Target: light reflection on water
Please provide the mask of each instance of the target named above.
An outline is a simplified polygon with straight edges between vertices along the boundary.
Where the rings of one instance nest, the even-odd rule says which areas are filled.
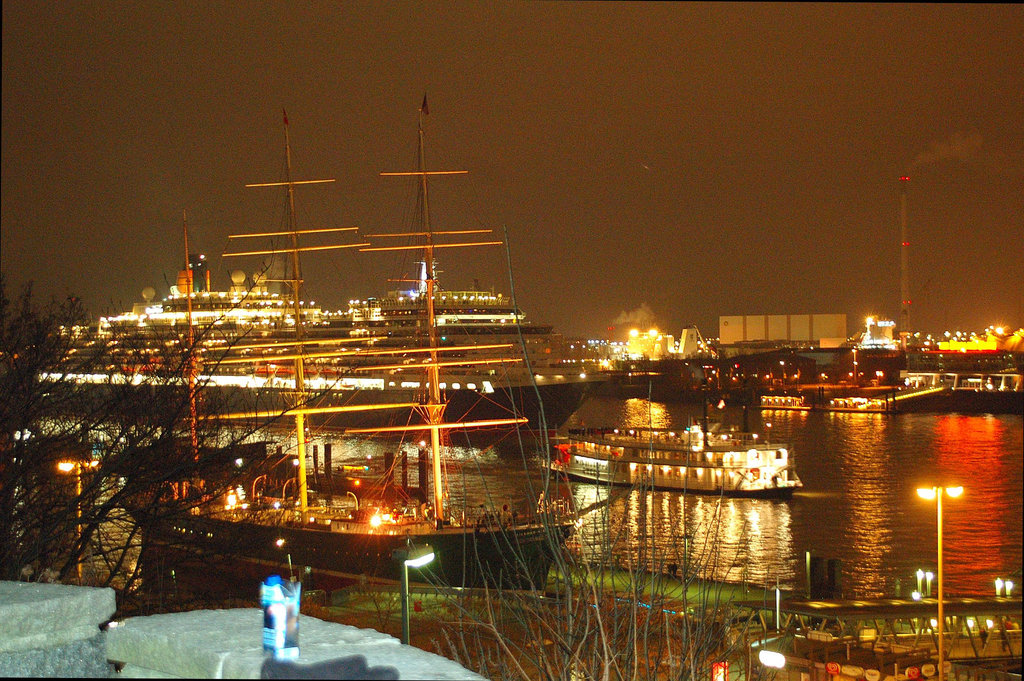
[[[803,589],[805,551],[842,561],[842,588],[848,598],[894,595],[898,579],[904,597],[914,588],[916,569],[936,570],[936,506],[917,497],[914,489],[925,484],[964,484],[965,495],[944,505],[945,584],[949,595],[990,595],[996,576],[1021,578],[1024,435],[1020,416],[908,414],[895,415],[749,411],[750,426],[763,432],[762,419],[772,421],[771,439],[787,441],[794,447],[797,471],[805,487],[790,501],[723,498],[655,491],[618,490],[606,507],[589,512],[576,538],[583,556],[598,557],[608,545],[617,563],[661,571],[668,564],[684,565],[684,537],[690,537],[687,564],[701,566],[705,577]],[[447,472],[452,508],[508,503],[522,512],[529,509],[543,479],[537,461],[494,449],[454,448]],[[700,406],[593,397],[566,425],[680,428],[701,418]],[[334,439],[334,466],[361,462],[370,466],[371,476],[381,474],[383,450],[400,451],[371,440]],[[609,497],[609,489],[575,482],[568,491],[581,509]],[[742,409],[710,407],[710,421],[738,427],[743,423]],[[410,483],[416,484],[416,444],[408,444]]]
[[[661,573],[669,564],[699,566],[698,574],[703,577],[733,581],[747,581],[761,584],[774,583],[778,578],[783,585],[795,581],[792,565],[792,539],[789,528],[790,516],[787,505],[763,500],[744,500],[633,489],[587,516],[580,530],[581,551],[588,558],[595,559],[603,556],[604,548],[597,539],[610,537],[615,564],[626,567],[635,565]],[[589,484],[579,484],[575,486],[578,504],[607,495],[607,489]]]
[[[949,594],[979,595],[993,593],[993,580],[999,576],[1020,575],[1022,547],[1022,484],[1024,480],[1024,438],[1020,416],[908,414],[894,415],[791,412],[764,412],[763,418],[772,422],[771,437],[792,443],[804,488],[790,501],[731,499],[663,492],[630,492],[654,499],[645,518],[638,515],[647,507],[638,502],[609,504],[610,517],[599,522],[636,532],[653,527],[655,549],[646,564],[657,570],[659,551],[662,563],[676,562],[668,537],[675,528],[693,536],[691,560],[707,566],[711,576],[785,586],[803,589],[805,551],[842,561],[842,588],[847,596],[869,597],[895,594],[897,579],[904,596],[914,588],[916,569],[936,570],[936,507],[915,495],[917,486],[964,484],[965,496],[944,503],[944,564],[946,589]],[[652,418],[644,417],[644,400],[591,399],[570,421],[569,426],[646,426],[656,415],[658,427],[681,427],[700,417],[700,406],[651,403]],[[710,410],[712,419],[739,426],[744,418],[740,409]],[[619,557],[640,545],[640,538],[630,537],[614,547]],[[592,485],[576,485],[577,498],[593,498]],[[751,427],[761,429],[762,414],[752,410],[748,415]]]

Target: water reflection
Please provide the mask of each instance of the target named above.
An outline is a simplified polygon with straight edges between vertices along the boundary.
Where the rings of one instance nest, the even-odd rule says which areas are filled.
[[[1024,481],[1024,433],[1020,416],[907,414],[893,415],[778,412],[748,414],[751,427],[762,429],[762,418],[772,421],[771,438],[791,442],[804,489],[788,502],[689,496],[668,492],[631,492],[652,496],[649,508],[637,499],[609,504],[606,515],[587,518],[592,528],[621,526],[623,533],[636,533],[642,526],[654,529],[652,556],[681,555],[679,534],[693,536],[691,555],[714,577],[773,585],[777,578],[784,587],[802,589],[804,551],[842,561],[842,588],[846,596],[872,597],[910,594],[916,569],[936,569],[936,507],[918,498],[914,489],[923,484],[965,484],[965,496],[944,506],[945,586],[950,595],[992,594],[995,577],[1021,574],[1023,508],[1020,490]],[[569,426],[626,424],[637,427],[657,418],[658,427],[681,427],[700,417],[700,405],[651,403],[649,417],[645,400],[591,399],[570,421]],[[742,409],[712,410],[712,417],[727,426],[743,423]],[[641,544],[637,538],[622,539],[612,546],[621,561]],[[576,498],[594,498],[593,485],[575,485]]]
[[[644,399],[636,398],[625,400],[623,407],[623,415],[620,426],[627,428],[640,428],[644,427],[657,428],[668,428],[673,426],[665,404]]]
[[[1020,478],[1021,457],[1002,450],[1003,444],[1007,441],[1006,422],[991,416],[942,415],[934,420],[935,484],[965,486],[963,497],[943,502],[945,580],[960,582],[977,582],[990,589],[995,577],[1020,571],[1020,563],[1012,564],[1008,555],[1000,549],[1007,538],[1016,535],[1018,546],[1021,540],[1021,515],[1009,516],[1004,510],[1020,504],[1020,486],[1015,492],[1007,487],[1007,481]],[[928,545],[935,548],[935,538]]]
[[[847,509],[847,523],[842,531],[856,557],[856,564],[847,567],[850,578],[845,586],[852,592],[860,594],[885,594],[888,576],[885,569],[895,551],[893,529],[897,524],[897,487],[893,483],[894,464],[892,450],[886,441],[885,424],[888,416],[876,414],[831,414],[832,426],[843,444],[836,449],[841,470],[842,499]]]
[[[750,426],[762,430],[762,418],[772,421],[771,438],[791,442],[804,488],[789,502],[607,488],[574,482],[566,491],[580,508],[591,508],[573,542],[583,557],[661,571],[670,563],[698,568],[705,577],[798,589],[804,588],[804,551],[842,561],[842,589],[846,596],[871,597],[900,593],[909,595],[917,568],[936,569],[936,523],[934,506],[918,498],[914,489],[922,484],[964,484],[965,496],[944,506],[945,587],[951,595],[993,594],[993,579],[1020,574],[1022,548],[1022,485],[1024,476],[1022,418],[1014,416],[828,414],[801,412],[749,413]],[[446,471],[451,508],[504,503],[525,511],[539,491],[543,476],[537,460],[493,449],[450,448]],[[701,405],[650,403],[645,400],[591,399],[567,425],[680,428],[701,417]],[[333,443],[333,468],[357,464],[369,466],[369,477],[383,475],[383,451],[408,452],[410,484],[417,484],[418,442],[382,443],[373,439],[314,437],[322,461],[324,443]],[[711,418],[731,427],[744,422],[741,408],[711,409]]]
[[[687,496],[672,492],[630,489],[619,493],[611,492],[611,501],[586,516],[577,536],[580,551],[585,558],[625,567],[662,572],[668,564],[688,565],[699,577],[764,584],[797,582],[789,506],[775,501],[699,496]],[[574,501],[582,507],[609,496],[608,488],[590,484],[576,484]]]

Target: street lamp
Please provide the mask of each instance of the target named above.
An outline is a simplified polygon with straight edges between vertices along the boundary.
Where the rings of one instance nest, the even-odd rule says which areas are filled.
[[[917,494],[923,499],[936,501],[937,511],[937,579],[938,613],[937,629],[938,647],[938,667],[940,678],[944,678],[944,654],[943,631],[944,622],[943,605],[943,569],[942,536],[943,521],[942,506],[942,497],[947,496],[951,498],[960,497],[963,493],[963,486],[949,487],[936,486],[927,488],[917,488]]]
[[[409,590],[408,569],[421,567],[433,561],[435,557],[433,550],[429,545],[414,546],[410,544],[405,547],[393,550],[392,558],[402,563],[401,593],[402,619],[402,643],[408,646],[410,639]]]
[[[761,649],[758,654],[759,661],[762,665],[778,669],[783,669],[786,663],[786,659],[785,655],[776,651],[765,649]]]
[[[76,541],[81,541],[82,495],[82,475],[83,469],[95,468],[100,463],[94,459],[87,462],[79,461],[64,461],[58,462],[57,467],[60,472],[65,473],[70,473],[74,472],[76,483]],[[76,557],[76,571],[80,585],[82,581],[82,575],[81,556]]]

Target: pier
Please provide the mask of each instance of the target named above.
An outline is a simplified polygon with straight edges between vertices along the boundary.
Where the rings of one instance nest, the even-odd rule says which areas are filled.
[[[844,681],[848,678],[900,681],[934,677],[948,678],[951,672],[955,678],[1020,678],[1022,601],[1019,597],[987,597],[983,598],[948,598],[944,600],[943,646],[949,666],[945,674],[940,674],[933,662],[938,647],[935,599],[806,600],[793,598],[783,600],[773,613],[758,603],[739,604],[758,625],[748,630],[762,632],[751,644],[747,670],[757,665],[761,650],[779,653],[776,678],[782,681]],[[1016,676],[1004,673],[1016,669]]]

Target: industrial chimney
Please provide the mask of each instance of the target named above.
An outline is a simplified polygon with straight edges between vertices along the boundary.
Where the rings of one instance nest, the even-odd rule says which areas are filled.
[[[910,327],[910,307],[911,303],[909,281],[909,243],[907,219],[907,185],[910,179],[907,175],[899,177],[900,185],[900,200],[899,204],[900,218],[900,298],[901,302],[898,320],[898,327],[903,349],[906,349],[907,342],[911,332]]]

